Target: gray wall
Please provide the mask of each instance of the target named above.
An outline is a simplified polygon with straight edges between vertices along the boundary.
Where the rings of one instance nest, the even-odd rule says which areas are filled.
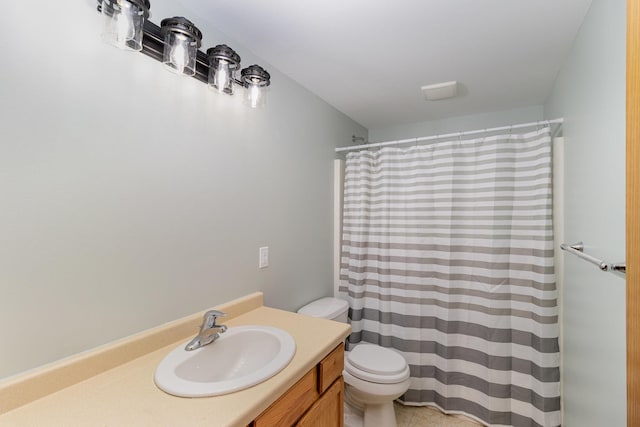
[[[543,106],[530,106],[525,107],[488,113],[461,116],[445,119],[412,123],[402,125],[379,128],[371,128],[369,131],[369,140],[377,142],[442,134],[502,126],[521,123],[525,123],[543,120]]]
[[[623,261],[625,254],[625,52],[626,2],[622,0],[594,0],[572,49],[556,81],[555,87],[545,106],[545,114],[548,118],[564,116],[565,156],[565,239],[570,242],[583,240],[589,253],[609,261]],[[595,266],[566,254],[563,293],[563,368],[564,425],[585,427],[626,426],[625,313],[625,280],[610,273],[600,273]]]
[[[0,317],[0,378],[5,377],[258,290],[264,291],[267,305],[293,310],[314,298],[332,294],[332,198],[334,146],[348,143],[352,134],[366,134],[366,130],[227,38],[197,21],[205,35],[203,49],[225,41],[237,49],[246,65],[259,62],[271,71],[273,84],[264,110],[254,111],[243,106],[240,94],[230,97],[215,94],[198,81],[171,75],[158,63],[140,54],[120,51],[100,42],[100,18],[92,0],[57,7],[16,1],[4,4],[0,36],[6,41],[0,73]],[[171,0],[153,0],[152,21],[187,13]],[[270,246],[271,267],[258,271],[258,246]]]

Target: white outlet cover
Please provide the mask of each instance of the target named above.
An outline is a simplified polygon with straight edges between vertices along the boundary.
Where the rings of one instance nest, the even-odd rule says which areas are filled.
[[[259,250],[259,268],[267,268],[269,265],[269,247],[260,247]]]

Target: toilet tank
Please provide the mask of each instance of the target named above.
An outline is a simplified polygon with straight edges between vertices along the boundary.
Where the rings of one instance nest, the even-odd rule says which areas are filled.
[[[329,297],[325,297],[314,301],[304,306],[298,310],[298,313],[314,317],[329,319],[343,323],[348,323],[348,319],[347,315],[348,311],[348,302],[341,299]]]

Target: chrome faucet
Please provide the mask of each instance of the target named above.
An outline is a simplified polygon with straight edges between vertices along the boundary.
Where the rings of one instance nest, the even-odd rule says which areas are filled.
[[[200,328],[200,332],[185,346],[185,350],[190,351],[203,347],[213,342],[221,336],[219,335],[227,330],[227,325],[220,325],[216,324],[217,318],[225,316],[225,313],[215,310],[211,310],[206,312],[203,318],[203,322]]]

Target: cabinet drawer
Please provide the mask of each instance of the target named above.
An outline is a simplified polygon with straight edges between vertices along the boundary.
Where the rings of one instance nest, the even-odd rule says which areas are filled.
[[[307,410],[319,396],[316,385],[317,383],[317,373],[315,368],[310,370],[307,374],[257,418],[255,420],[253,426],[256,427],[274,427],[272,426],[285,427],[292,426]]]
[[[327,356],[318,364],[318,390],[320,394],[325,392],[337,378],[341,376],[344,366],[344,344],[341,343]]]

